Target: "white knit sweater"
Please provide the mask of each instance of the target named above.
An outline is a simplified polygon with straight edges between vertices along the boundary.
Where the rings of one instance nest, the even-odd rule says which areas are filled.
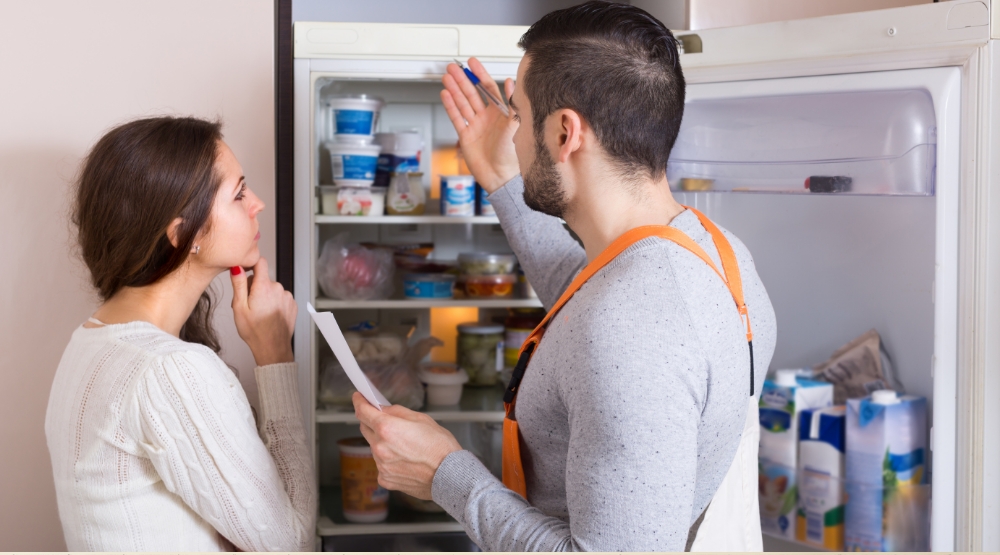
[[[315,533],[316,493],[313,466],[305,438],[294,362],[255,368],[260,397],[259,435],[244,391],[233,372],[207,347],[182,341],[143,321],[75,330],[58,367],[50,395],[45,424],[63,530],[69,551],[227,551],[237,547],[245,551],[312,550]]]

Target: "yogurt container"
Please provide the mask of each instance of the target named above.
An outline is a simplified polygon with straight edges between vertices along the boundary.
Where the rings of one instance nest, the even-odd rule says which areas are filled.
[[[388,514],[389,492],[378,484],[378,470],[368,442],[362,437],[341,439],[337,442],[340,453],[342,498],[343,513],[346,520],[358,523],[372,523],[384,521]]]
[[[366,95],[343,95],[328,99],[330,126],[335,141],[353,142],[359,140],[371,142],[377,125],[379,112],[383,104],[382,99]]]
[[[327,215],[378,216],[384,216],[386,189],[376,187],[364,187],[320,186],[321,206],[321,213]]]
[[[374,183],[378,159],[381,149],[380,145],[372,145],[360,143],[334,142],[329,142],[325,145],[331,156],[331,174],[336,185],[351,187],[370,187]]]
[[[441,214],[447,216],[475,216],[475,181],[473,175],[458,175],[446,176],[442,175],[441,180],[440,196],[441,208]]]
[[[413,273],[404,275],[404,297],[412,299],[449,299],[453,297],[453,286],[455,282],[455,276],[450,274],[418,274]]]
[[[495,216],[496,214],[494,209],[488,198],[489,193],[484,190],[477,182],[476,185],[476,211],[477,215],[490,216]]]
[[[375,186],[389,186],[391,173],[419,172],[422,141],[420,134],[416,132],[399,132],[397,133],[379,133],[374,136],[374,144],[380,145],[382,149],[378,159],[375,181]]]

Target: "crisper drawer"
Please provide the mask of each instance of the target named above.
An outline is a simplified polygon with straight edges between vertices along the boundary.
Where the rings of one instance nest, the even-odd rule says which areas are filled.
[[[668,180],[674,189],[759,192],[906,195],[933,195],[935,187],[936,131],[934,106],[930,93],[920,89],[889,90],[796,94],[691,100],[687,103],[679,134],[668,165]]]
[[[482,550],[463,532],[441,532],[439,533],[390,534],[355,535],[351,536],[331,536],[323,538],[322,548],[324,552],[432,552],[436,551],[447,552],[478,552]]]

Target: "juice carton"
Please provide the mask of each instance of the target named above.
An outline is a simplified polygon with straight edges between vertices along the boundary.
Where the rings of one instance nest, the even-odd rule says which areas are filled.
[[[799,412],[805,409],[823,408],[832,405],[833,395],[833,384],[797,377],[795,370],[778,370],[774,380],[766,380],[760,396],[759,407],[760,431],[759,460],[759,499],[762,531],[794,540],[794,522],[797,499],[796,469],[797,465]]]
[[[844,496],[843,485],[845,458],[846,406],[834,406],[815,410],[804,410],[800,413],[799,426],[798,494],[799,498],[796,526],[796,537],[798,541],[834,551],[842,551],[844,547]]]
[[[845,546],[848,551],[925,551],[929,549],[929,491],[925,469],[927,424],[926,398],[911,396],[898,396],[893,390],[881,390],[864,399],[848,400],[847,424],[846,481],[847,501],[845,516]]]

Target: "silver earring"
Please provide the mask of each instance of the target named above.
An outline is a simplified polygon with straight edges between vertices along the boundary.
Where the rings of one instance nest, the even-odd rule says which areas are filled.
[[[200,251],[200,246],[196,245],[193,250],[193,254],[197,255]]]

